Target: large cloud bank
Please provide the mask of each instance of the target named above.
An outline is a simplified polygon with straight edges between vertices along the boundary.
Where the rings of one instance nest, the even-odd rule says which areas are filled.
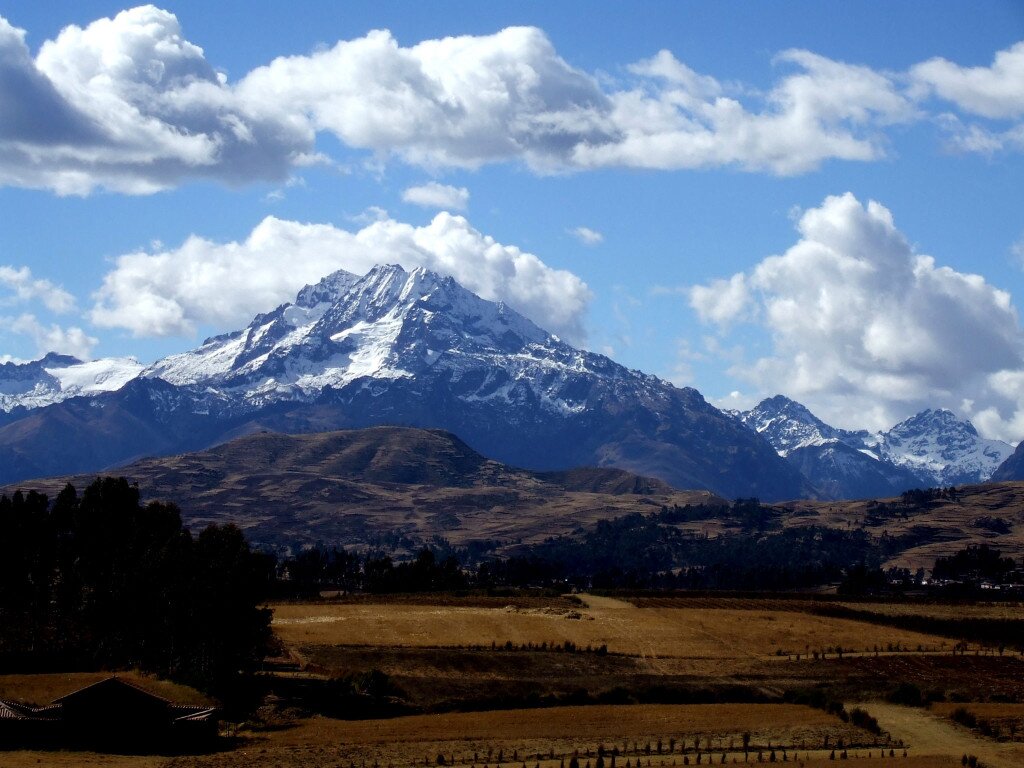
[[[306,55],[278,58],[230,83],[185,36],[174,13],[143,5],[81,27],[69,26],[32,56],[21,30],[0,19],[0,184],[51,189],[62,194],[86,194],[98,187],[129,193],[147,193],[197,178],[213,178],[229,184],[284,178],[294,168],[325,159],[315,151],[317,133],[330,133],[348,147],[432,169],[518,161],[541,173],[613,166],[664,169],[726,166],[778,174],[806,173],[829,159],[869,161],[887,154],[886,127],[927,116],[925,105],[937,102],[948,119],[960,147],[986,151],[1017,146],[1024,107],[1021,73],[1024,42],[996,54],[991,66],[966,69],[938,58],[894,74],[833,60],[806,50],[785,50],[774,59],[779,76],[766,93],[697,73],[667,50],[622,68],[619,79],[597,78],[564,60],[540,28],[512,27],[491,35],[450,37],[403,47],[388,31],[376,31]]]
[[[1009,294],[990,285],[979,275],[961,273],[915,251],[895,225],[891,212],[874,200],[864,204],[849,194],[827,198],[821,206],[804,212],[798,223],[799,241],[782,254],[763,259],[752,270],[690,290],[690,304],[702,319],[727,331],[737,323],[758,323],[772,335],[772,354],[736,366],[732,373],[745,377],[763,393],[781,392],[807,403],[813,410],[845,426],[886,427],[912,409],[943,405],[970,417],[989,435],[1016,442],[1024,436],[1024,336]]]
[[[386,218],[353,232],[323,224],[309,224],[266,217],[243,242],[216,243],[194,235],[177,249],[153,253],[141,252],[120,256],[98,292],[90,317],[97,326],[126,328],[138,336],[190,334],[199,326],[240,327],[258,313],[292,299],[300,288],[339,268],[362,275],[376,264],[397,263],[408,269],[421,266],[452,276],[468,289],[489,300],[503,300],[547,330],[579,343],[584,338],[583,319],[591,294],[586,285],[572,273],[551,268],[534,255],[501,243],[473,228],[465,218],[441,212],[427,226],[417,227]]]
[[[239,98],[204,58],[203,51],[183,38],[175,15],[146,5],[84,27],[68,26],[53,40],[45,42],[34,60],[25,44],[24,33],[0,17],[0,125],[0,182],[10,185],[48,188],[62,194],[84,194],[98,186],[127,193],[146,193],[175,185],[187,178],[215,178],[231,184],[262,178],[282,178],[312,144],[313,135],[307,122],[299,117],[255,112]]]

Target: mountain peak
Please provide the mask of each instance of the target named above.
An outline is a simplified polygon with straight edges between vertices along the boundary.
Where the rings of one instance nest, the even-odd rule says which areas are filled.
[[[849,496],[849,492],[875,494],[888,483],[894,493],[912,487],[984,482],[1013,450],[1004,442],[980,438],[973,424],[945,408],[928,408],[900,422],[889,430],[876,433],[839,429],[822,422],[803,405],[782,395],[777,395],[763,401],[751,410],[736,415],[746,426],[762,435],[780,455],[796,463],[811,481],[827,492]],[[873,476],[873,484],[864,482]]]
[[[420,266],[408,271],[396,263],[373,266],[362,278],[341,270],[300,291],[295,302],[256,317],[246,329],[207,340],[199,349],[170,357],[151,366],[145,376],[162,378],[178,385],[200,385],[232,399],[252,399],[259,403],[315,397],[327,387],[337,389],[367,377],[391,380],[414,377],[442,357],[494,361],[497,355],[520,352],[531,344],[558,349],[559,342],[508,306],[482,299],[447,277]]]
[[[294,305],[305,308],[311,308],[323,303],[333,303],[343,297],[347,292],[359,279],[357,275],[344,270],[337,270],[323,278],[315,284],[307,285],[298,292]]]
[[[845,432],[832,427],[819,419],[803,405],[783,395],[779,394],[764,400],[749,411],[739,414],[740,420],[749,428],[762,435],[781,456],[785,456],[792,451],[805,446],[822,444],[839,440],[844,436]]]
[[[882,435],[881,448],[884,457],[891,462],[924,474],[935,485],[950,485],[987,480],[1012,452],[1012,447],[1001,441],[981,438],[970,420],[961,419],[947,408],[924,410],[901,422]]]
[[[951,410],[944,408],[932,409],[928,408],[898,423],[888,433],[892,438],[900,439],[922,434],[928,432],[946,432],[963,433],[977,438],[978,434],[976,428],[969,420],[961,419]]]

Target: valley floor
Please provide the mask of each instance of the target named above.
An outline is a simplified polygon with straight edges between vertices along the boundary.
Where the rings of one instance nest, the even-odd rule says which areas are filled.
[[[967,644],[958,638],[904,630],[886,624],[888,614],[928,613],[928,606],[900,609],[864,604],[858,617],[819,615],[817,601],[715,597],[621,599],[587,595],[546,598],[366,597],[275,605],[274,629],[287,654],[262,675],[270,696],[250,721],[232,726],[224,752],[190,756],[133,756],[70,752],[15,751],[0,753],[2,766],[111,766],[115,768],[229,768],[282,766],[286,768],[567,768],[575,755],[580,768],[667,768],[696,764],[771,761],[821,767],[845,755],[860,767],[955,768],[964,755],[976,755],[987,768],[1024,766],[1024,705],[999,702],[1024,702],[1024,661],[1017,652]],[[77,681],[46,676],[0,676],[0,698],[49,698]],[[1001,724],[1000,739],[966,729],[949,718],[956,705]],[[883,700],[900,684],[947,701],[927,708],[896,705]],[[1021,608],[1005,605],[957,606],[959,617],[1005,615]],[[343,685],[363,685],[370,679],[377,688],[339,704],[334,698]],[[882,733],[870,732],[849,715],[858,707],[877,719]],[[813,691],[821,692],[816,708],[801,702]],[[948,618],[953,607],[934,605],[934,615]],[[845,704],[845,711],[820,706],[829,699]],[[165,687],[164,696],[191,695]]]

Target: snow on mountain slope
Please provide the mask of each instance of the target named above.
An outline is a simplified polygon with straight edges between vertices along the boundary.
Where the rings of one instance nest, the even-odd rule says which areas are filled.
[[[835,442],[842,442],[860,447],[867,437],[867,432],[852,432],[835,428],[822,421],[801,404],[781,395],[777,395],[763,401],[749,411],[736,413],[737,417],[749,428],[760,434],[772,445],[781,456],[786,457],[790,452],[804,447],[822,445]]]
[[[1013,447],[1001,441],[981,438],[972,424],[968,421],[958,419],[951,411],[944,409],[927,409],[900,423],[887,432],[879,434],[879,448],[882,458],[892,463],[933,479],[935,485],[954,485],[988,480],[999,466],[1013,453]]]
[[[1012,447],[1002,441],[982,439],[970,422],[958,419],[949,409],[925,410],[885,431],[874,433],[838,429],[823,422],[802,405],[781,395],[765,400],[749,411],[735,414],[740,421],[766,438],[781,456],[788,457],[797,451],[803,452],[798,465],[815,485],[848,488],[867,472],[889,478],[898,491],[911,482],[931,486],[985,482],[1012,452]],[[876,462],[879,466],[873,471],[870,465],[857,466],[856,456],[846,451],[843,461],[833,461],[823,469],[823,452],[812,462],[803,449],[832,445],[842,443]],[[874,487],[880,487],[880,481],[874,480]],[[844,482],[839,475],[849,475]]]
[[[574,404],[544,396],[544,382],[554,371],[565,373],[593,368],[596,357],[569,347],[505,305],[484,300],[447,278],[419,267],[410,271],[392,265],[375,267],[362,279],[344,272],[333,273],[318,284],[303,289],[294,304],[286,304],[256,319],[244,330],[207,340],[198,350],[165,358],[147,369],[143,376],[161,378],[175,385],[202,386],[241,405],[261,406],[274,401],[312,399],[328,388],[339,389],[357,381],[413,378],[430,368],[445,368],[457,382],[466,368],[492,363],[493,373],[473,391],[464,394],[465,401],[509,397],[518,381],[537,385],[544,405],[557,411],[573,410]]]
[[[70,356],[50,353],[38,361],[0,364],[0,411],[8,412],[20,407],[28,409],[38,408],[78,396],[91,395],[118,390],[142,371],[144,367],[132,358],[108,358],[85,362]]]
[[[661,479],[680,488],[706,488],[730,497],[795,498],[811,492],[803,478],[758,437],[708,404],[695,389],[677,388],[662,379],[622,367],[604,356],[573,348],[502,303],[484,300],[451,279],[423,269],[377,266],[361,278],[341,271],[300,292],[295,301],[255,318],[245,329],[206,340],[198,349],[159,360],[121,390],[84,404],[76,401],[35,412],[29,425],[0,425],[0,470],[15,479],[33,473],[60,471],[61,462],[89,472],[95,457],[76,453],[71,439],[67,458],[47,453],[46,431],[59,428],[85,439],[103,430],[106,465],[146,453],[191,450],[258,430],[296,433],[387,424],[447,429],[490,458],[533,469],[565,469],[576,466],[610,466]]]

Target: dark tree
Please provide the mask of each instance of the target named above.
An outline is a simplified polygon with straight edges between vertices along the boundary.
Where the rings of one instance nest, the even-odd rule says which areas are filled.
[[[138,488],[120,477],[94,480],[80,497],[69,484],[50,505],[45,497],[33,492],[0,498],[0,664],[9,669],[138,667],[210,687],[258,663],[269,635],[269,611],[257,608],[272,571],[265,557],[251,552],[240,531],[232,526],[211,526],[194,538],[183,526],[177,506],[158,502],[141,505]]]

